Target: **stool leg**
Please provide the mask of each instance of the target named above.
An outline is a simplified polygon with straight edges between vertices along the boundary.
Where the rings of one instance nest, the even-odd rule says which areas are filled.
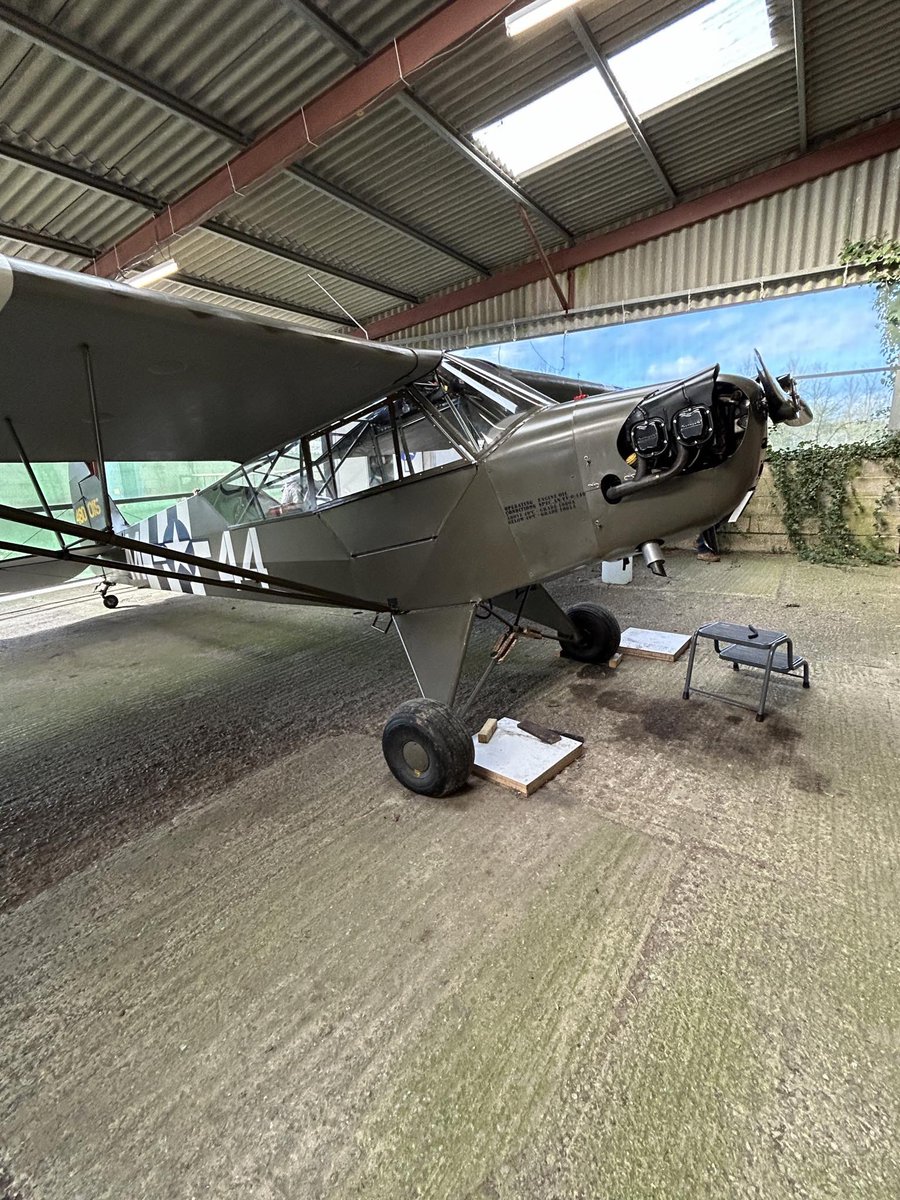
[[[803,687],[807,689],[810,687],[809,676],[809,664],[805,662],[803,670]]]
[[[739,669],[739,664],[733,662],[732,667],[733,671],[738,671]]]
[[[692,637],[688,663],[682,698],[687,701],[690,697],[690,685],[698,637],[696,631]]]
[[[775,650],[774,648],[769,651],[766,664],[761,696],[759,709],[756,716],[756,721],[760,722],[764,720],[766,702]]]

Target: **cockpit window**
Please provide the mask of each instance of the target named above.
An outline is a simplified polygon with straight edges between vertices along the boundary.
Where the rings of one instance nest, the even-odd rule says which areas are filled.
[[[546,405],[546,400],[527,386],[484,369],[479,366],[446,356],[432,378],[413,385],[413,389],[426,398],[456,436],[475,453],[481,452],[496,440],[524,415]]]
[[[244,465],[203,492],[206,499],[232,524],[310,512],[345,498],[473,461],[524,416],[550,402],[518,380],[495,374],[488,368],[446,356],[434,374],[391,394],[360,413],[276,449]]]

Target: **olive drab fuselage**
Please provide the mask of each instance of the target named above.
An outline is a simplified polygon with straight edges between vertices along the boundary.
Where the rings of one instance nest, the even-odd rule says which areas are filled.
[[[333,592],[364,598],[393,611],[407,611],[471,603],[553,578],[589,562],[633,554],[644,542],[664,540],[709,526],[729,514],[757,480],[766,434],[766,410],[761,402],[747,403],[747,425],[734,453],[718,465],[675,477],[643,492],[612,502],[605,497],[604,480],[627,478],[631,470],[616,442],[624,421],[648,392],[646,388],[588,397],[546,407],[523,416],[475,462],[463,462],[327,504],[316,510],[228,526],[200,492],[157,516],[155,531],[142,528],[151,541],[170,542],[163,530],[174,531],[177,540],[222,563],[236,563]],[[182,590],[215,594],[215,577],[205,570],[183,580]],[[742,377],[722,376],[751,399],[759,396],[758,384]]]

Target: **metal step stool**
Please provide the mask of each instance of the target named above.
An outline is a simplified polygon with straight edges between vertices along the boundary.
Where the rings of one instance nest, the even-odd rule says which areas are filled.
[[[692,692],[720,699],[733,705],[755,711],[757,721],[764,720],[769,684],[772,673],[798,678],[802,677],[804,688],[809,688],[809,663],[804,657],[794,655],[792,639],[785,633],[726,622],[716,622],[697,628],[692,637],[689,658],[682,699],[688,700]],[[712,640],[718,657],[729,662],[736,672],[741,665],[764,670],[762,690],[758,707],[744,703],[724,694],[690,686],[697,644],[700,638]]]

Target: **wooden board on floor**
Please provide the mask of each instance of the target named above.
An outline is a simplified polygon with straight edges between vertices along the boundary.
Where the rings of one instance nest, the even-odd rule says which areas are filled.
[[[583,754],[584,742],[561,734],[559,741],[549,745],[521,729],[515,720],[504,717],[499,720],[497,729],[489,743],[483,744],[473,738],[475,749],[474,773],[528,796]]]
[[[674,662],[684,653],[690,642],[692,635],[637,628],[628,628],[621,634],[620,650],[622,654]]]

